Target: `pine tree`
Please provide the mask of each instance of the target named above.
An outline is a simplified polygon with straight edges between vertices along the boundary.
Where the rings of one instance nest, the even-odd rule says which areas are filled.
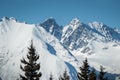
[[[103,70],[106,69],[102,66],[100,66],[100,72],[98,78],[100,80],[108,80],[107,77],[105,77],[106,72]]]
[[[90,73],[89,80],[96,80],[97,78],[95,71],[95,69],[93,67],[92,70]]]
[[[51,73],[50,76],[49,80],[53,80],[53,75]]]
[[[60,80],[70,80],[70,78],[68,74],[67,75],[67,71],[66,68],[63,74],[63,78],[61,75],[59,79]]]
[[[2,80],[1,76],[0,79],[1,80]]]
[[[31,44],[29,49],[28,47],[28,52],[27,57],[28,61],[23,58],[21,61],[22,64],[23,62],[24,66],[24,67],[20,65],[21,70],[24,71],[24,76],[20,75],[21,80],[39,80],[39,79],[41,76],[42,75],[40,71],[39,73],[38,70],[40,70],[40,64],[37,64],[36,62],[39,58],[39,56],[35,53],[36,49],[33,47],[33,43],[31,40]]]
[[[89,72],[90,74],[89,65],[87,59],[87,57],[83,62],[82,68],[81,66],[80,69],[80,73],[78,73],[78,79],[81,80],[88,80],[89,78]]]

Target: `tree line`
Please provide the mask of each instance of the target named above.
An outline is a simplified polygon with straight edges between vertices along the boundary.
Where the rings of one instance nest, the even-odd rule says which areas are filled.
[[[24,65],[20,65],[21,70],[25,73],[22,75],[20,73],[20,79],[18,80],[40,80],[40,79],[42,75],[42,73],[38,71],[40,71],[40,63],[37,63],[37,61],[39,58],[40,57],[36,54],[36,50],[34,46],[33,47],[33,43],[31,40],[31,44],[29,48],[28,47],[27,59],[29,60],[25,60],[24,57],[21,61],[21,63]],[[89,66],[87,58],[83,61],[83,63],[81,67],[79,67],[79,71],[80,70],[77,74],[77,76],[78,80],[108,80],[107,76],[106,78],[105,76],[106,72],[104,71],[104,67],[102,66],[100,66],[100,71],[98,75],[97,76],[95,68],[90,68],[90,66]],[[64,75],[60,75],[59,80],[70,80],[70,76],[68,74],[66,68],[63,74]],[[49,79],[50,80],[54,80],[54,77],[51,73]]]

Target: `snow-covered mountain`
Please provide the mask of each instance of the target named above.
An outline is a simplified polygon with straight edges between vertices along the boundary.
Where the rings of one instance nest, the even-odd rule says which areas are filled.
[[[90,42],[88,41],[94,39],[92,34],[91,33],[90,27],[88,30],[88,26],[79,21],[76,17],[75,19],[74,19],[67,25],[63,28],[63,32],[61,42],[64,46],[70,50],[73,50],[71,51],[76,50],[79,48],[81,48],[85,46]]]
[[[96,22],[91,23],[87,24],[82,23],[79,19],[76,18],[72,20],[69,24],[64,27],[63,28],[56,23],[55,19],[51,18],[49,18],[39,25],[31,24],[27,24],[23,22],[19,22],[17,21],[13,18],[8,18],[4,17],[0,22],[0,77],[4,80],[15,80],[19,78],[19,74],[23,72],[20,69],[20,59],[27,56],[26,55],[28,50],[27,47],[29,47],[31,40],[33,40],[33,43],[36,49],[37,54],[41,55],[40,56],[39,62],[41,63],[41,67],[40,71],[42,72],[42,76],[41,80],[48,80],[52,72],[54,79],[58,79],[59,76],[63,73],[66,68],[71,79],[72,80],[77,80],[77,73],[78,69],[85,57],[87,57],[91,67],[95,67],[98,71],[100,65],[103,65],[109,73],[114,74],[119,74],[120,72],[120,65],[116,62],[119,62],[120,58],[120,53],[119,55],[120,49],[120,33],[118,29],[113,29],[102,23]],[[116,59],[111,59],[112,56],[116,57],[114,58]],[[112,75],[114,76],[111,80],[116,76]]]
[[[63,28],[63,32],[62,36],[61,41],[64,46],[71,51],[80,50],[81,48],[81,52],[84,53],[91,53],[92,46],[91,48],[90,44],[91,45],[93,41],[99,41],[107,43],[110,42],[120,42],[120,33],[117,31],[113,29],[102,23],[97,22],[89,23],[88,25],[83,23],[79,20],[76,18],[74,19],[67,25]]]
[[[72,76],[76,76],[76,69],[73,67],[72,62],[77,63],[77,62],[74,56],[70,55],[72,54],[62,46],[58,39],[57,39],[53,36],[51,34],[47,33],[43,27],[39,26],[32,25],[18,22],[15,21],[17,20],[4,18],[3,19],[0,23],[0,76],[2,79],[3,80],[17,80],[15,79],[19,78],[19,74],[22,73],[20,69],[20,59],[22,59],[22,57],[26,57],[27,51],[27,47],[29,47],[31,39],[32,40],[33,40],[34,45],[36,48],[37,53],[40,55],[40,60],[39,60],[41,64],[42,80],[46,80],[50,78],[49,77],[51,73],[53,74],[55,79],[59,77],[60,73],[62,76],[62,74],[66,68],[70,73],[71,77],[74,80],[76,80],[76,78]]]
[[[120,34],[118,29],[118,31],[113,29],[102,23],[98,22],[92,22],[94,23],[89,23],[89,25],[91,28],[96,30],[100,33],[105,37],[107,41],[120,41]]]

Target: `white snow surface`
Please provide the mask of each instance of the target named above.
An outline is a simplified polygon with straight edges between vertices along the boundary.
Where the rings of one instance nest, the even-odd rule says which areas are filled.
[[[68,72],[68,73],[73,80],[77,80],[76,77],[72,77],[74,76],[78,76],[76,74],[76,70],[70,62],[75,62],[75,58],[65,49],[64,48],[56,38],[45,31],[41,26],[37,26],[23,23],[17,22],[14,20],[8,19],[4,19],[0,24],[0,33],[1,31],[0,36],[0,76],[2,79],[3,80],[15,80],[19,78],[19,74],[23,73],[20,69],[20,59],[25,58],[26,60],[26,55],[28,50],[27,47],[29,47],[31,40],[33,40],[33,43],[36,49],[36,53],[40,55],[40,60],[39,58],[38,64],[40,61],[41,66],[40,71],[42,72],[42,76],[41,79],[44,80],[48,80],[50,76],[50,74],[54,75],[53,79],[54,78],[55,79],[59,78],[60,75],[62,75],[66,68]]]
[[[91,53],[87,54],[85,53],[81,53],[82,48],[77,50],[70,51],[66,49],[58,39],[49,33],[41,26],[37,26],[33,24],[26,24],[21,22],[17,22],[15,19],[11,18],[7,19],[5,18],[4,17],[0,23],[0,76],[2,79],[3,80],[14,80],[18,79],[20,74],[24,74],[20,68],[20,64],[23,65],[20,61],[23,57],[24,58],[26,59],[26,55],[28,51],[27,47],[28,48],[32,39],[33,41],[33,43],[36,49],[36,52],[40,57],[38,61],[38,62],[41,65],[40,72],[42,72],[42,75],[41,80],[49,80],[50,74],[52,73],[54,79],[57,80],[58,80],[59,76],[62,75],[65,70],[66,69],[71,79],[72,80],[77,80],[77,71],[79,71],[79,67],[82,65],[82,61],[87,57],[90,65],[91,67],[95,67],[98,71],[101,65],[105,67],[107,72],[114,74],[119,74],[120,72],[120,63],[119,65],[120,57],[120,45],[114,42],[109,42],[105,43],[98,40],[94,40],[94,41],[91,40],[87,46],[91,48]],[[78,23],[76,24],[82,24],[76,19],[73,20],[77,20]],[[67,29],[62,30],[65,32],[66,30]],[[70,26],[73,27],[75,26]]]

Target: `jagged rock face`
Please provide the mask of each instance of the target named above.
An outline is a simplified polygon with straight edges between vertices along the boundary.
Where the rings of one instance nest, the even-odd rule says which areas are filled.
[[[63,28],[63,32],[61,40],[62,44],[67,48],[73,51],[74,50],[75,50],[85,47],[81,52],[82,52],[90,52],[88,51],[92,49],[89,47],[88,47],[89,46],[87,45],[92,43],[92,41],[96,40],[104,42],[119,42],[120,38],[120,33],[119,33],[113,29],[111,28],[110,28],[102,23],[96,22],[90,23],[87,25],[82,23],[76,18],[74,19],[69,23],[71,24],[69,24]],[[87,49],[87,51],[86,51],[86,47]]]
[[[120,39],[120,33],[117,31],[113,29],[102,23],[96,22],[92,22],[94,23],[89,23],[89,25],[91,28],[96,30],[104,36],[106,41],[119,41]]]
[[[62,27],[61,27],[56,23],[55,19],[51,18],[48,18],[46,21],[40,24],[46,31],[53,35],[60,40],[61,39],[62,31]]]
[[[76,18],[74,19],[69,23],[71,24],[69,24],[63,28],[63,32],[61,42],[62,42],[64,46],[73,51],[74,50],[78,50],[76,49],[83,48],[84,46],[85,50],[90,41],[94,40],[96,38],[95,35],[96,33],[93,32],[92,28],[91,28],[87,25],[82,23]],[[86,51],[87,53],[90,49],[88,51],[84,50],[80,52],[84,52],[83,53]]]
[[[92,38],[91,34],[90,36],[89,33],[89,32],[85,25],[81,23],[78,19],[75,19],[71,21],[70,24],[69,24],[63,28],[63,33],[61,41],[65,47],[66,47],[71,50],[75,50],[73,49],[77,50],[78,48],[82,48],[82,47],[87,45],[88,43],[88,41],[87,40]]]

